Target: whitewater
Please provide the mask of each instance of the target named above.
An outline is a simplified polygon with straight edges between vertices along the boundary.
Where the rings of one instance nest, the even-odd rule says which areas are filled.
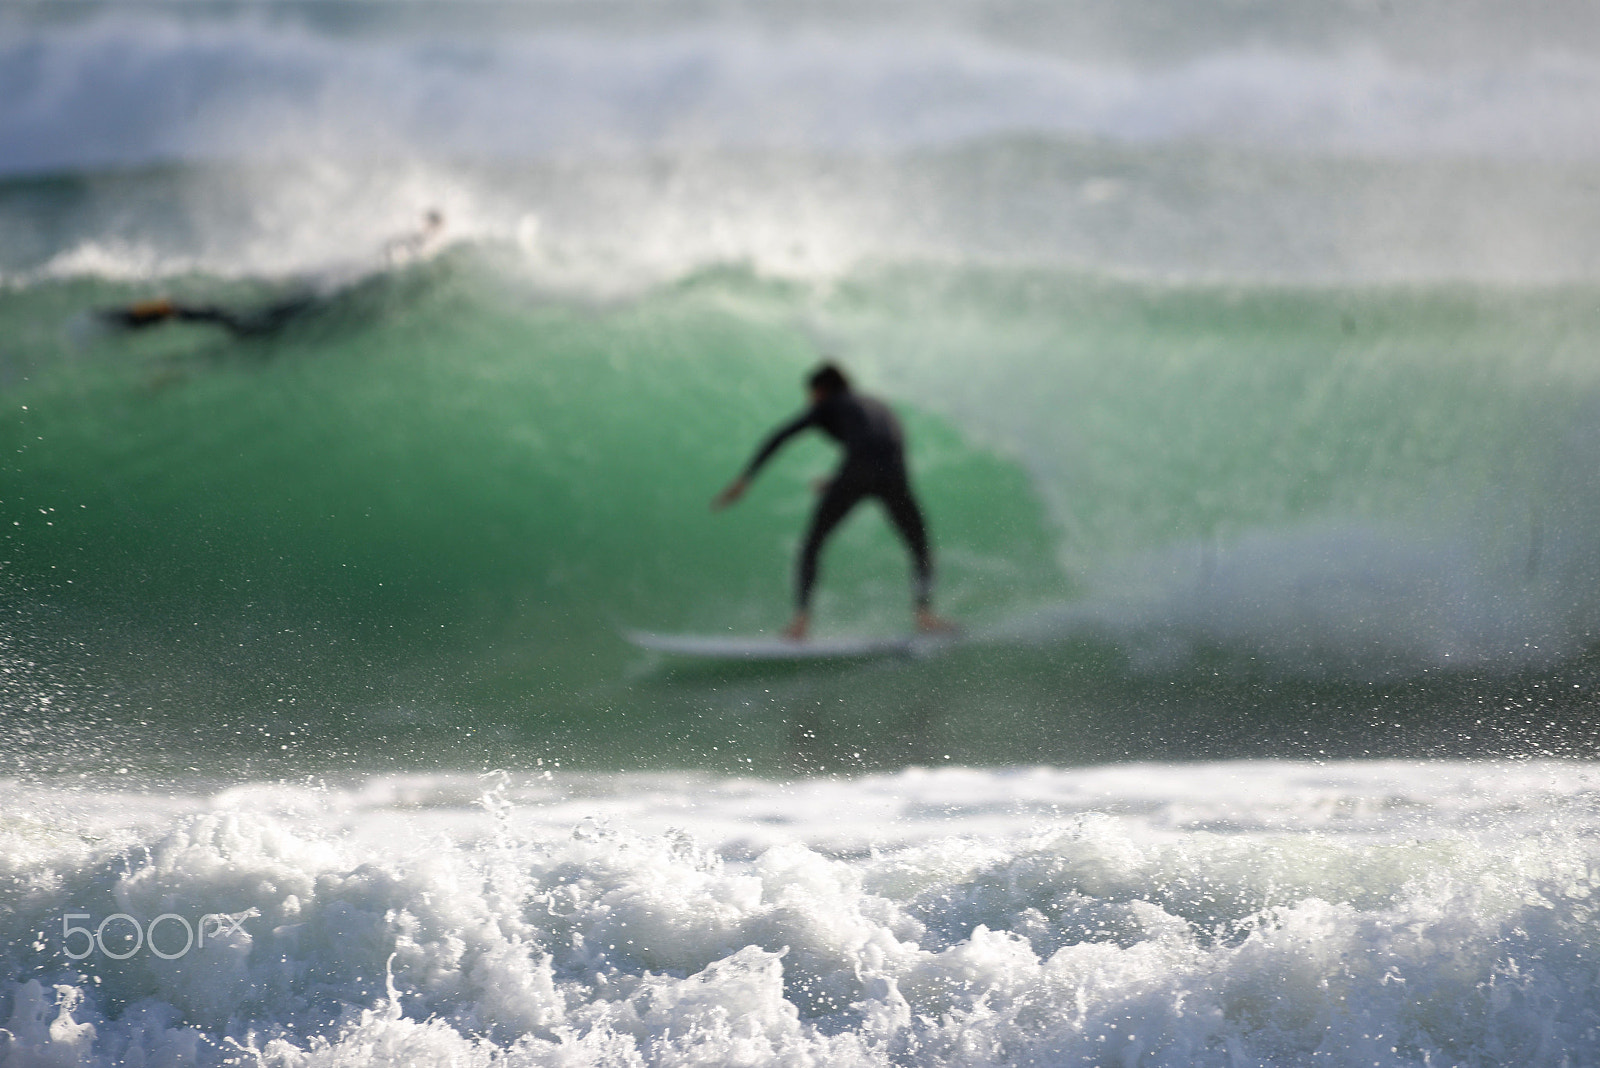
[[[1077,1064],[1591,1064],[1595,1046],[1595,771],[1583,763],[1258,763],[1087,769],[911,770],[888,776],[770,781],[685,774],[578,775],[563,771],[386,777],[337,783],[253,784],[196,792],[6,788],[7,964],[15,979],[4,1053],[13,1064]],[[197,949],[186,923],[205,915],[239,918]],[[75,980],[54,966],[64,951],[88,957]]]
[[[1596,691],[1600,686],[1600,18],[1589,3],[1098,3],[297,2],[107,3],[0,6],[0,1067],[425,1065],[1552,1066],[1600,1065]],[[706,507],[768,431],[801,407],[804,375],[829,356],[899,412],[937,555],[937,605],[967,637],[928,656],[771,665],[692,662],[631,647],[625,631],[770,635],[788,618],[792,557],[830,449],[796,441],[727,514]],[[819,635],[899,634],[910,607],[904,550],[868,509],[830,542],[815,610]],[[126,311],[164,300],[192,313],[135,327]]]

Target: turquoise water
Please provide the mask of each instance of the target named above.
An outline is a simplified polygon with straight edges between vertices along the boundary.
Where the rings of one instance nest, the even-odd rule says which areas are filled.
[[[40,680],[62,680],[119,727],[141,724],[138,760],[186,768],[213,751],[267,764],[481,759],[486,750],[618,767],[649,755],[719,767],[897,763],[911,758],[1016,759],[1043,751],[1065,760],[1246,751],[1583,748],[1581,725],[1455,733],[1464,694],[1500,693],[1559,663],[1581,674],[1595,612],[1594,493],[1584,477],[1600,390],[1588,358],[1600,316],[1590,287],[1370,286],[1161,283],[1034,266],[869,263],[826,281],[774,278],[746,267],[709,268],[602,299],[553,289],[526,274],[518,247],[475,241],[330,288],[313,310],[274,335],[239,339],[210,324],[169,324],[139,332],[85,332],[82,312],[168,292],[245,307],[280,299],[292,284],[200,273],[150,282],[39,278],[0,293],[7,336],[6,576],[24,629],[10,640]],[[929,663],[761,670],[655,662],[620,639],[621,629],[769,632],[786,620],[792,553],[830,449],[819,438],[790,449],[737,510],[713,517],[706,504],[768,429],[798,407],[803,372],[830,351],[902,410],[940,561],[939,605],[982,640]],[[824,633],[885,633],[907,625],[906,560],[880,516],[867,509],[830,546],[817,614]],[[1455,707],[1392,727],[1380,682]],[[1343,713],[1307,734],[1301,724],[1317,703]],[[828,744],[802,745],[814,709]],[[1160,728],[1149,716],[1179,715],[1190,728]],[[1005,733],[977,729],[972,717],[1007,721]],[[67,764],[104,755],[63,746]]]

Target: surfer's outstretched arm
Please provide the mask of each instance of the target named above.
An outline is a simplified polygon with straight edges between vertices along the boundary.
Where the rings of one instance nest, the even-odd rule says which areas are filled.
[[[743,495],[757,472],[790,438],[813,425],[815,417],[815,408],[809,408],[794,419],[774,431],[759,448],[741,473],[722,491],[713,499],[712,510],[718,511],[738,501]]]
[[[96,313],[103,322],[129,329],[138,329],[164,322],[178,316],[181,310],[179,305],[169,299],[162,298],[139,302],[118,308],[100,310]]]

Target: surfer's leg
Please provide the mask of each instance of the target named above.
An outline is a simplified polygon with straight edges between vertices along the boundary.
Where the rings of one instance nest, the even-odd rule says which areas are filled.
[[[244,333],[239,317],[234,313],[217,305],[207,305],[203,306],[180,306],[175,309],[175,317],[186,322],[197,322],[218,325],[237,335]]]
[[[914,572],[913,597],[918,611],[926,611],[930,605],[933,580],[933,569],[925,523],[908,481],[902,479],[888,485],[879,495],[891,521],[911,554]]]
[[[249,332],[253,334],[268,334],[281,330],[295,320],[314,310],[322,303],[315,294],[302,293],[273,303],[256,311],[251,318]]]
[[[912,557],[914,569],[913,597],[916,626],[921,633],[949,635],[959,632],[954,624],[935,613],[931,606],[933,567],[926,529],[921,510],[907,480],[903,477],[893,481],[878,493],[893,524],[905,542]]]
[[[276,333],[317,306],[317,299],[311,294],[298,294],[255,309],[233,310],[216,305],[194,306],[175,306],[173,316],[186,321],[209,323],[221,326],[239,338],[259,337]]]
[[[856,480],[842,474],[835,477],[825,490],[814,512],[798,560],[796,593],[797,611],[803,614],[809,612],[810,602],[817,575],[819,554],[822,546],[833,530],[863,498],[865,492]]]

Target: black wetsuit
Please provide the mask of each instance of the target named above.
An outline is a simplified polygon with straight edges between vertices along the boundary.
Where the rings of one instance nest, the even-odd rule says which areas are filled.
[[[845,390],[824,397],[792,421],[776,430],[758,450],[743,474],[747,480],[791,437],[809,428],[818,428],[839,443],[845,452],[841,465],[825,488],[813,514],[799,558],[797,578],[797,601],[800,611],[808,610],[817,574],[817,559],[823,543],[842,519],[864,498],[877,497],[913,557],[915,573],[914,597],[918,608],[927,608],[931,594],[932,567],[924,519],[911,488],[905,460],[903,434],[897,419],[881,401]]]
[[[210,323],[222,326],[238,337],[258,337],[277,333],[296,319],[313,310],[321,303],[314,294],[301,293],[251,309],[236,311],[213,305],[186,305],[164,300],[141,303],[99,313],[106,319],[126,328],[140,328],[171,320]]]
[[[176,310],[176,317],[185,321],[208,322],[223,326],[238,337],[256,337],[275,334],[322,303],[315,295],[302,293],[253,308],[237,311],[215,306],[181,307]]]

